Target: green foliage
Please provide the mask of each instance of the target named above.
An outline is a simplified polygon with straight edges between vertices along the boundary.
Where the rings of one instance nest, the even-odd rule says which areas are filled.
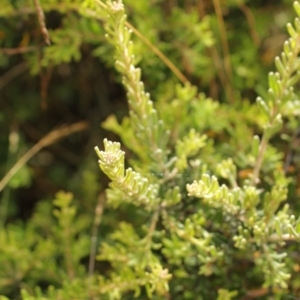
[[[11,225],[5,230],[1,231],[1,271],[0,278],[1,290],[5,293],[13,286],[15,290],[20,288],[33,287],[45,282],[57,285],[61,282],[66,280],[83,278],[84,270],[79,264],[80,260],[88,253],[89,237],[84,234],[84,230],[89,226],[89,220],[76,217],[76,209],[72,204],[72,194],[69,193],[59,192],[53,202],[55,219],[52,216],[52,205],[47,201],[41,202],[38,207],[35,215],[33,215],[30,225],[24,229],[21,224]],[[28,293],[24,291],[24,299]],[[21,282],[27,282],[26,286]],[[60,268],[61,263],[64,267]]]
[[[263,126],[263,135],[261,141],[255,135],[251,153],[255,158],[248,164],[253,166],[253,173],[243,182],[237,182],[237,166],[231,158],[220,162],[215,168],[207,163],[198,151],[205,146],[205,136],[201,138],[192,127],[188,135],[180,135],[175,147],[176,151],[166,151],[168,137],[161,138],[161,129],[158,127],[164,123],[157,118],[157,114],[144,90],[143,85],[140,81],[140,70],[133,66],[133,49],[130,40],[130,32],[125,25],[124,6],[119,2],[108,2],[106,7],[108,16],[106,29],[108,41],[116,47],[116,68],[123,76],[123,84],[127,90],[131,113],[130,120],[137,139],[144,140],[145,150],[150,152],[149,170],[154,169],[153,164],[160,162],[151,178],[153,184],[161,183],[160,193],[146,196],[149,202],[143,202],[146,210],[156,207],[162,219],[164,238],[161,250],[168,260],[168,268],[172,270],[184,263],[182,259],[187,260],[186,264],[200,267],[199,275],[207,276],[225,274],[229,258],[232,262],[240,256],[250,258],[254,250],[260,254],[252,258],[257,270],[264,278],[263,287],[287,289],[291,275],[287,270],[285,258],[288,254],[278,249],[285,244],[285,238],[298,240],[299,233],[296,229],[299,223],[293,215],[289,215],[287,206],[283,209],[278,209],[281,202],[286,201],[288,180],[282,180],[283,174],[278,176],[274,167],[268,170],[273,185],[269,192],[256,187],[260,181],[261,173],[270,138],[280,130],[282,125],[281,111],[288,102],[290,106],[296,98],[292,87],[298,80],[298,66],[296,62],[299,51],[299,19],[295,19],[295,29],[288,23],[288,30],[291,37],[284,45],[284,53],[275,59],[278,73],[269,73],[269,100],[265,101],[258,97],[257,103],[266,119]],[[105,152],[97,151],[101,168],[112,181],[113,188],[117,191],[122,191],[125,195],[118,195],[121,201],[131,197],[131,203],[135,203],[135,198],[145,196],[145,191],[154,190],[151,186],[144,184],[142,175],[130,172],[124,179],[124,158],[118,159],[120,144],[105,141]],[[177,201],[172,201],[171,207],[166,206],[165,198],[167,187],[178,186],[178,172],[190,173],[189,156],[199,157],[197,166],[202,172],[202,179],[186,185],[188,197],[200,198],[202,202],[195,202],[193,212],[189,217],[183,217],[184,223],[179,222],[180,216],[173,205],[185,200],[181,195],[185,192],[177,190]],[[172,291],[175,292],[181,278],[191,275],[190,282],[197,279],[187,272],[179,276],[175,272],[171,283]],[[208,175],[215,170],[220,176],[228,181],[230,185],[219,184],[217,177]],[[232,239],[233,244],[226,247],[218,241],[223,235]],[[228,299],[238,293],[229,294],[226,290],[219,290],[219,298]],[[210,224],[202,210],[202,205],[214,223]],[[107,192],[108,202],[116,198],[115,193]],[[231,289],[235,286],[230,284],[223,287]],[[226,220],[227,226],[219,227]],[[279,226],[278,215],[282,218]],[[190,115],[194,115],[195,111],[189,111]],[[157,152],[164,154],[156,157]],[[196,255],[192,255],[191,251],[195,251]],[[296,11],[299,4],[295,3]],[[210,101],[202,98],[203,102]],[[134,194],[132,187],[136,187]],[[120,173],[121,177],[115,176]]]
[[[30,52],[23,54],[32,74],[42,74],[53,69],[68,72],[67,66],[82,62],[89,46],[88,56],[93,55],[108,67],[115,66],[127,95],[129,115],[122,118],[116,113],[107,117],[102,126],[118,135],[122,143],[104,139],[104,149],[95,148],[100,169],[111,180],[104,192],[96,177],[94,157],[88,160],[76,176],[69,178],[60,167],[51,169],[56,181],[70,181],[76,193],[58,192],[52,202],[47,199],[39,202],[28,221],[5,221],[6,216],[1,215],[6,226],[0,229],[0,287],[1,299],[45,300],[49,299],[214,299],[223,300],[248,298],[279,299],[298,296],[300,292],[298,243],[300,239],[299,188],[295,174],[290,175],[288,169],[298,167],[297,160],[289,162],[287,152],[292,152],[297,159],[297,134],[300,113],[297,87],[300,71],[299,59],[300,45],[300,6],[297,1],[293,5],[298,16],[293,24],[286,25],[290,39],[284,43],[282,55],[275,57],[276,72],[269,72],[267,88],[262,88],[265,61],[253,61],[256,51],[257,33],[252,26],[252,39],[238,28],[244,49],[237,51],[233,43],[231,58],[227,55],[226,44],[236,40],[232,30],[226,38],[222,28],[223,20],[215,6],[216,15],[203,13],[203,8],[172,6],[163,11],[164,1],[157,2],[129,0],[124,4],[120,1],[58,1],[52,0],[39,3],[46,14],[54,10],[61,14],[60,26],[49,30],[51,45],[41,47],[38,54]],[[37,8],[25,1],[4,1],[1,16],[8,18]],[[157,50],[154,45],[165,52],[195,85],[186,81],[180,85],[164,64],[168,64],[166,57],[156,58]],[[12,188],[29,185],[32,174],[27,164],[8,184]],[[245,1],[225,1],[228,9],[241,9],[252,23]],[[137,30],[127,22],[128,17],[146,36],[133,37]],[[262,94],[255,102],[249,97],[255,90]],[[26,112],[22,120],[33,118],[35,112]],[[12,47],[9,40],[2,43],[6,48]],[[263,14],[258,14],[258,22],[262,22]],[[213,9],[208,0],[207,9]],[[209,97],[197,90],[208,92]],[[94,258],[98,263],[94,269]],[[231,26],[238,26],[233,20]],[[101,222],[99,234],[97,228]]]

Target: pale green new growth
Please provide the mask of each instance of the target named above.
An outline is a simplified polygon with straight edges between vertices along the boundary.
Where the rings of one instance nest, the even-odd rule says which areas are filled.
[[[159,119],[157,112],[153,107],[153,103],[150,99],[150,94],[145,92],[144,85],[141,79],[141,70],[135,67],[135,57],[133,51],[133,45],[131,41],[131,30],[125,26],[126,17],[123,4],[115,1],[112,2],[108,1],[106,10],[107,14],[107,22],[105,27],[107,32],[106,37],[109,42],[115,46],[116,52],[115,51],[116,69],[123,75],[123,84],[127,91],[128,102],[130,106],[130,114],[132,126],[138,139],[144,147],[144,149],[151,158],[161,164],[166,164],[166,148],[169,138],[169,132],[165,127],[163,121]]]
[[[113,143],[104,139],[105,151],[100,151],[96,146],[95,150],[99,158],[99,163],[100,167],[105,174],[112,180],[111,188],[123,192],[127,199],[136,205],[145,205],[147,209],[155,209],[159,202],[158,193],[158,186],[149,184],[149,180],[143,177],[139,174],[135,172],[130,168],[124,171],[124,152],[120,148],[120,144],[115,142]]]
[[[186,135],[182,141],[181,140],[177,141],[176,146],[176,156],[179,158],[176,162],[176,166],[179,171],[181,171],[185,170],[188,166],[188,158],[194,156],[198,153],[201,148],[205,147],[207,138],[205,135],[201,136],[193,129],[191,129],[187,136]]]
[[[219,186],[217,178],[213,176],[211,177],[206,174],[203,174],[202,179],[191,184],[187,184],[187,190],[190,196],[194,196],[199,198],[203,198],[206,202],[214,207],[219,208],[226,210],[230,213],[236,213],[239,209],[238,204],[241,194],[239,189],[237,188],[231,191],[225,185]]]

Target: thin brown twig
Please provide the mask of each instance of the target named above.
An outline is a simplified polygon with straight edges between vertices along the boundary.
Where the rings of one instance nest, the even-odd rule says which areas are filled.
[[[231,98],[231,89],[227,79],[225,71],[222,65],[222,61],[215,44],[212,45],[212,46],[207,49],[207,53],[212,57],[212,61],[214,65],[216,72],[217,75],[220,81],[220,83],[222,87],[225,92],[226,97],[229,99]],[[205,9],[205,5],[203,1],[204,0],[199,0],[198,3],[198,9],[200,18],[202,19],[204,18],[206,14]],[[219,92],[216,87],[213,87],[213,91],[210,91],[210,96],[213,98],[217,98]],[[211,81],[212,85],[213,81]]]
[[[132,30],[135,34],[138,37],[156,54],[175,75],[183,84],[188,83],[189,81],[183,74],[167,57],[156,47],[141,33],[133,26],[128,22],[125,22],[126,26]]]
[[[199,0],[198,2],[197,0],[197,6],[199,14],[200,17],[203,18],[204,18],[205,14],[205,6],[203,2],[203,0]]]
[[[9,167],[14,158],[15,153],[16,154],[19,142],[18,124],[16,122],[12,122],[10,131],[9,136],[9,146],[7,155],[7,159],[5,169],[5,171],[9,170]],[[7,214],[9,205],[10,195],[11,190],[8,188],[3,191],[0,207],[0,230],[2,230],[6,221]]]
[[[17,172],[36,154],[43,148],[50,145],[63,138],[71,134],[76,132],[85,130],[89,127],[89,123],[85,121],[81,121],[65,127],[58,129],[52,131],[43,138],[23,155],[7,173],[0,182],[0,193],[3,189]]]
[[[249,8],[244,4],[240,4],[239,7],[246,17],[247,21],[249,25],[250,30],[250,34],[254,43],[256,46],[257,47],[260,45],[261,41],[260,37],[256,29],[255,20],[255,19],[250,8]]]
[[[229,87],[224,69],[222,67],[222,62],[219,54],[215,46],[213,44],[213,46],[209,48],[210,53],[213,59],[213,62],[218,76],[221,84],[228,98],[230,95],[230,93],[228,89]]]
[[[60,144],[51,144],[53,145],[49,145],[49,150],[66,161],[66,162],[75,166],[78,166],[78,162],[80,161],[80,157],[65,147]],[[22,129],[28,137],[34,141],[34,142],[38,142],[42,137],[43,139],[43,134],[35,127],[31,125],[28,123],[22,123]]]
[[[3,75],[0,78],[0,90],[2,89],[8,84],[15,78],[21,74],[28,69],[28,66],[26,62],[22,62],[12,68]]]
[[[35,7],[39,22],[41,29],[42,34],[44,38],[46,44],[49,45],[51,44],[50,39],[49,33],[47,27],[46,28],[45,17],[44,12],[40,4],[39,0],[33,0]]]
[[[164,54],[144,36],[132,25],[128,22],[126,22],[126,26],[131,29],[134,33],[136,35],[157,55],[174,74],[182,83],[189,83],[189,80],[183,74]],[[78,5],[71,3],[66,4],[59,4],[54,6],[47,4],[43,5],[45,11],[49,11],[55,9],[59,10],[63,13],[68,10],[73,10],[87,15],[96,19],[101,20],[99,16],[97,16],[92,10],[88,9],[83,11],[79,9]],[[34,12],[34,10],[30,8],[22,8],[21,10],[9,12],[8,16],[17,16],[21,14],[30,14]],[[99,5],[105,8],[107,6],[99,0],[95,0]]]
[[[40,86],[41,104],[41,108],[44,112],[46,110],[48,106],[47,99],[47,95],[48,91],[49,83],[52,77],[53,69],[53,67],[49,66],[43,71],[44,70],[40,69]]]
[[[229,48],[227,35],[221,7],[219,1],[220,0],[213,0],[214,7],[216,14],[220,32],[220,36],[222,45],[222,47],[224,58],[225,65],[228,78],[231,82],[232,79],[232,70],[230,60],[230,53]]]
[[[220,36],[222,48],[224,59],[224,63],[227,81],[228,89],[230,94],[229,95],[229,102],[234,102],[234,94],[232,88],[232,68],[230,58],[230,54],[227,35],[224,21],[222,11],[219,0],[213,0],[213,3],[217,19],[220,32]]]
[[[34,51],[38,49],[38,47],[36,46],[29,46],[27,47],[10,48],[4,48],[0,49],[0,53],[2,53],[6,55],[14,55],[21,54]]]

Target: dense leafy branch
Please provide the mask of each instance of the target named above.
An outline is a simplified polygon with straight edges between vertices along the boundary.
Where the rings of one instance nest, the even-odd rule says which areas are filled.
[[[274,72],[269,73],[269,82],[268,99],[264,100],[258,96],[257,103],[265,116],[267,121],[264,127],[264,133],[260,144],[257,158],[253,172],[252,184],[256,184],[259,183],[259,176],[264,156],[268,142],[273,135],[281,129],[282,123],[282,113],[283,108],[288,102],[291,103],[295,98],[293,85],[300,79],[299,62],[298,57],[300,50],[300,22],[299,18],[296,18],[293,25],[289,23],[287,26],[288,32],[290,36],[289,40],[284,43],[284,50],[281,54],[281,57],[277,56],[275,59],[275,64],[278,72],[272,73]],[[300,17],[300,6],[298,2],[294,2],[294,7],[299,17]]]

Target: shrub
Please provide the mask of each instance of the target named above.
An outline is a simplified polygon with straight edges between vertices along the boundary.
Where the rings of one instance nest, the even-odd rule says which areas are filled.
[[[297,153],[299,102],[295,89],[299,77],[300,21],[297,17],[293,25],[287,24],[290,39],[285,42],[282,54],[275,58],[276,71],[268,73],[268,91],[254,103],[242,99],[228,76],[223,97],[229,101],[215,101],[201,93],[175,68],[171,66],[184,83],[178,85],[165,81],[167,96],[162,91],[164,84],[154,93],[162,97],[153,103],[142,81],[141,69],[135,66],[141,57],[134,56],[136,49],[131,39],[132,27],[127,21],[122,1],[115,2],[85,1],[83,12],[104,20],[107,42],[106,51],[113,49],[116,70],[121,74],[129,105],[129,117],[124,117],[120,124],[114,114],[106,119],[102,126],[118,134],[122,143],[104,140],[104,150],[95,148],[101,169],[110,180],[105,197],[101,194],[93,226],[90,215],[82,214],[74,203],[72,194],[59,192],[54,201],[54,219],[51,213],[52,208],[48,201],[40,202],[28,226],[12,225],[1,231],[1,275],[4,294],[14,286],[22,287],[22,299],[145,299],[151,297],[155,299],[285,299],[289,296],[296,297],[300,294],[298,245],[300,230],[297,201],[299,195],[296,174],[297,161],[290,158]],[[97,235],[100,239],[97,257],[100,269],[93,274],[93,254]],[[45,50],[47,59],[51,56],[54,64],[59,51],[55,44]],[[203,20],[199,31],[207,33],[204,45],[211,46],[213,41]],[[87,229],[94,226],[90,251]],[[83,261],[91,251],[89,269],[85,270]],[[231,73],[225,53],[225,78]],[[102,217],[103,235],[96,233]],[[294,8],[300,18],[300,5],[295,1]],[[67,57],[80,58],[74,49]],[[59,44],[59,36],[51,38]],[[52,287],[44,289],[44,284]]]

